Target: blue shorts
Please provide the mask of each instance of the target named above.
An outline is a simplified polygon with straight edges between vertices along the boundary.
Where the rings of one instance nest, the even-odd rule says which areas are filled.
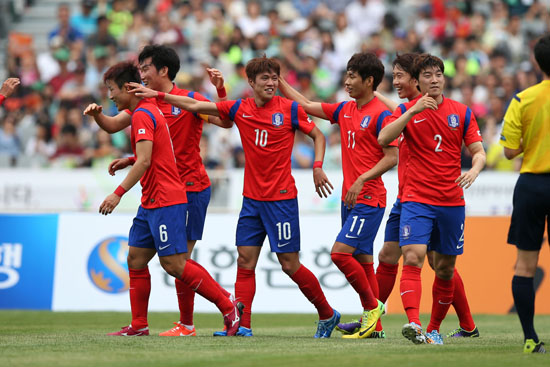
[[[374,207],[363,204],[356,204],[354,208],[349,210],[342,201],[341,209],[342,228],[335,241],[343,243],[356,249],[355,254],[364,254],[373,255],[373,244],[384,214],[385,208]]]
[[[402,209],[400,225],[400,246],[404,246],[412,244],[423,244],[428,245],[429,249],[445,255],[458,255],[463,253],[464,239],[464,232],[465,210],[465,206],[438,206],[412,202],[406,202],[402,204]]]
[[[400,228],[399,230],[402,205],[399,197],[394,204],[392,208],[388,219],[386,223],[385,231],[385,235],[384,242],[399,242],[399,238]]]
[[[156,249],[159,257],[187,252],[187,244],[185,224],[184,220],[187,208],[187,204],[179,204],[170,206],[151,209],[145,209],[140,205],[129,234],[129,246]]]
[[[243,196],[243,203],[238,222],[236,236],[236,246],[262,246],[266,235],[268,236],[272,252],[279,253],[288,253],[300,251],[300,232],[298,212],[298,204],[297,199],[274,201],[258,201]]]
[[[187,191],[187,196],[188,202],[187,209],[186,226],[187,240],[190,241],[201,240],[202,238],[204,228],[207,209],[211,195],[211,186],[202,191],[194,192]]]

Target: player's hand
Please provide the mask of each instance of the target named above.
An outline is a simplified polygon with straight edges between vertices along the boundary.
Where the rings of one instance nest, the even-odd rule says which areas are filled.
[[[87,115],[95,118],[95,117],[99,116],[102,112],[103,108],[101,105],[97,105],[96,103],[92,103],[88,105],[83,112],[83,115]]]
[[[145,98],[157,98],[158,96],[158,92],[149,88],[146,87],[138,83],[133,82],[129,82],[131,83],[128,83],[131,88],[128,92],[133,94],[138,97]]]
[[[18,78],[7,78],[9,79],[5,80],[0,89],[0,94],[7,98],[8,97],[14,92],[16,88],[20,83],[20,79]]]
[[[411,108],[414,113],[419,113],[426,109],[438,110],[438,106],[437,101],[426,93],[425,95],[420,98],[412,108]]]
[[[327,198],[331,193],[333,189],[333,185],[331,184],[322,168],[313,168],[313,174],[314,182],[317,194],[322,198],[324,197]]]
[[[114,176],[116,171],[123,169],[130,165],[131,163],[129,158],[121,158],[113,160],[109,165],[108,170],[108,171],[111,176]]]
[[[362,189],[364,184],[362,180],[359,177],[350,188],[347,193],[344,199],[344,205],[349,209],[353,208],[356,204],[358,195],[359,195]]]
[[[121,198],[117,195],[113,193],[109,195],[108,195],[100,206],[99,211],[100,214],[105,215],[111,214],[116,207],[119,203]]]
[[[473,169],[470,169],[470,170],[460,175],[455,181],[461,188],[468,189],[474,182],[480,173]]]
[[[205,68],[208,73],[211,83],[217,88],[215,89],[220,89],[224,87],[224,79],[222,74],[218,69],[212,68]]]

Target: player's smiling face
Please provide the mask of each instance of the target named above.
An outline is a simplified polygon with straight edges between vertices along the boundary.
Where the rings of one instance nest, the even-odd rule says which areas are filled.
[[[274,96],[276,92],[278,87],[279,77],[275,72],[270,71],[268,72],[264,72],[256,75],[255,81],[249,80],[249,83],[253,89],[254,93],[254,96],[266,101],[270,100]]]
[[[348,70],[346,73],[346,77],[344,82],[345,90],[351,98],[357,99],[364,95],[367,89],[368,80],[373,77],[369,77],[363,80],[359,74],[355,71]]]
[[[442,72],[439,67],[428,67],[428,68],[421,70],[419,74],[419,86],[422,94],[428,93],[429,96],[436,98],[442,95],[445,82],[444,76]]]
[[[393,69],[393,85],[397,92],[400,98],[405,99],[411,99],[415,97],[418,93],[417,87],[418,83],[410,74],[402,69],[399,65],[395,65]]]
[[[152,65],[152,58],[150,57],[141,62],[139,66],[140,77],[144,85],[149,88],[156,90],[158,90],[160,87],[162,76],[157,69],[153,63]]]
[[[109,91],[109,97],[115,104],[118,110],[121,111],[129,107],[130,103],[130,96],[127,92],[123,86],[122,90],[113,80],[107,80],[105,83]]]

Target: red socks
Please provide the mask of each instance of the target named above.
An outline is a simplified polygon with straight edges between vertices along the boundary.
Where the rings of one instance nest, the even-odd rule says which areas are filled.
[[[422,269],[415,266],[408,265],[404,265],[403,268],[400,284],[400,289],[402,302],[410,324],[412,322],[421,325],[419,318],[419,311],[422,288],[421,277],[421,271]]]
[[[311,303],[315,306],[318,311],[320,321],[321,320],[325,320],[331,318],[333,315],[333,310],[326,300],[325,296],[321,288],[318,280],[312,272],[304,266],[302,264],[299,269],[290,277],[299,287],[302,292]]]
[[[435,330],[439,331],[440,326],[448,311],[453,301],[454,285],[454,280],[444,280],[436,276],[433,285],[432,291],[433,299],[431,317],[427,330],[429,332]]]
[[[334,263],[346,277],[346,278],[350,284],[360,296],[361,304],[365,310],[370,310],[377,307],[378,303],[371,289],[367,276],[360,263],[349,253],[331,253],[331,257]]]
[[[208,273],[205,269],[200,266],[195,265],[193,261],[187,261],[185,265],[184,270],[180,278],[182,282],[192,290],[215,304],[224,316],[233,310],[233,304],[221,290],[221,288]]]
[[[241,317],[240,325],[247,328],[251,328],[251,308],[252,304],[255,294],[256,287],[255,276],[255,270],[246,269],[239,267],[237,269],[237,276],[235,286],[235,296],[237,300],[243,303],[245,307],[243,313]]]
[[[148,326],[147,317],[148,307],[148,303],[151,287],[151,277],[147,266],[143,269],[138,270],[134,269],[129,269],[129,274],[130,280],[129,289],[132,318],[131,324],[133,329],[138,330]]]
[[[379,296],[378,298],[380,301],[385,303],[390,295],[393,289],[397,275],[398,269],[399,264],[388,264],[380,261],[376,271],[376,277],[378,284],[379,292]]]
[[[459,324],[461,328],[467,331],[471,331],[475,329],[475,324],[473,320],[467,299],[463,282],[456,268],[455,267],[453,279],[454,283],[454,291],[452,304],[456,311],[457,315],[459,319]]]

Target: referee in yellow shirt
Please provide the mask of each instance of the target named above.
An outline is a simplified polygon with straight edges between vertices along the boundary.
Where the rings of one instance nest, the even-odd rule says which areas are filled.
[[[541,38],[534,47],[535,58],[543,73],[543,81],[517,94],[511,102],[505,115],[503,129],[500,141],[504,148],[506,158],[511,159],[522,153],[524,154],[519,178],[516,184],[513,197],[513,210],[511,223],[507,242],[517,246],[517,258],[512,285],[512,290],[515,306],[523,329],[525,342],[523,353],[545,353],[544,343],[539,340],[534,328],[534,306],[535,302],[534,277],[543,240],[545,221],[550,233],[550,34]]]

